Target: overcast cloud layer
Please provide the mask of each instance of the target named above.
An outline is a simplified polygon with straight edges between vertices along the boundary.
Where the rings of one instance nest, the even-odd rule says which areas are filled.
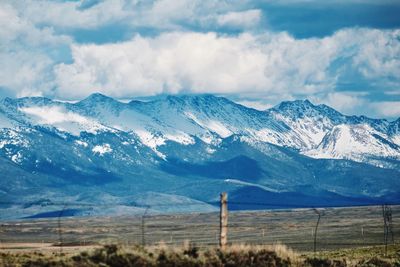
[[[397,15],[400,10],[400,3],[396,1],[331,1],[322,4],[317,1],[201,1],[183,0],[127,1],[120,0],[100,1],[0,1],[0,96],[31,96],[38,95],[67,100],[81,99],[94,92],[99,92],[121,99],[162,94],[213,93],[226,96],[238,102],[260,109],[267,108],[283,100],[307,98],[316,103],[328,104],[347,114],[365,114],[375,117],[397,118],[400,114],[400,20]]]

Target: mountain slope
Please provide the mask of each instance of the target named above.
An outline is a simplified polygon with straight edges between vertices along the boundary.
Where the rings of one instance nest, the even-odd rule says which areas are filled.
[[[346,116],[325,105],[314,105],[307,100],[301,101],[283,102],[269,111],[279,120],[283,121],[290,126],[291,130],[297,133],[303,140],[303,145],[295,147],[301,150],[301,154],[316,158],[325,158],[348,159],[356,161],[369,163],[381,166],[382,164],[368,160],[371,158],[382,159],[389,158],[400,159],[398,140],[398,134],[396,126],[397,121],[389,122],[387,120],[371,119],[364,116]]]
[[[399,146],[388,140],[387,136],[382,134],[366,124],[359,124],[351,125],[341,124],[333,127],[323,138],[319,145],[313,149],[306,152],[306,155],[316,158],[327,158],[350,159],[362,162],[369,162],[373,163],[372,159],[387,158],[392,158],[397,159],[399,154]]]
[[[346,116],[325,105],[314,105],[307,100],[286,102],[266,111],[260,111],[242,106],[222,97],[207,95],[185,96],[167,96],[146,102],[134,100],[128,103],[123,103],[101,94],[94,94],[79,102],[73,104],[39,97],[14,99],[7,98],[0,101],[0,169],[4,177],[0,184],[0,208],[4,210],[2,217],[20,217],[51,213],[58,208],[54,203],[69,202],[104,203],[107,209],[71,207],[75,215],[100,214],[123,212],[132,213],[143,212],[142,206],[153,204],[152,211],[163,211],[156,203],[172,203],[168,211],[212,210],[211,204],[217,201],[220,191],[227,191],[239,202],[249,200],[253,192],[268,201],[268,195],[275,201],[298,198],[299,205],[318,205],[322,203],[351,204],[379,203],[383,201],[398,201],[400,182],[399,120],[392,122],[353,116]],[[26,205],[3,205],[1,202],[9,202],[15,199],[32,204]],[[187,204],[180,206],[175,204],[178,200]]]
[[[55,128],[60,131],[76,136],[83,132],[91,133],[119,131],[136,135],[142,143],[158,152],[158,147],[164,145],[167,140],[185,144],[193,144],[195,137],[209,144],[217,144],[224,138],[234,135],[242,135],[250,142],[265,142],[281,146],[290,147],[300,150],[303,154],[314,157],[351,159],[362,162],[366,152],[361,146],[354,146],[351,154],[341,150],[344,146],[335,146],[334,150],[325,149],[328,137],[339,130],[339,125],[348,125],[352,128],[371,127],[360,131],[367,134],[357,134],[358,142],[369,144],[371,135],[382,137],[379,146],[373,145],[375,147],[371,152],[374,156],[383,157],[400,158],[400,150],[392,145],[399,145],[399,121],[391,122],[384,120],[376,120],[361,116],[345,116],[325,105],[316,106],[307,100],[303,101],[283,102],[279,105],[265,112],[247,108],[223,98],[210,95],[190,96],[169,96],[149,102],[133,101],[126,104],[100,94],[95,94],[75,104],[57,102],[42,98],[24,98],[16,100],[6,99],[1,106],[0,121],[10,126],[9,120],[6,116],[29,125],[37,125]],[[330,142],[336,142],[335,138],[329,138]],[[324,144],[321,143],[325,137]]]

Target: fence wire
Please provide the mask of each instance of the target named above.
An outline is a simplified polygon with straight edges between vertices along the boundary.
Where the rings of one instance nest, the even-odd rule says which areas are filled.
[[[90,216],[74,217],[68,216],[67,209],[99,207],[109,208],[113,205],[106,205],[74,202],[68,203],[49,202],[46,206],[46,212],[51,205],[57,215],[53,218],[34,218],[2,221],[0,228],[0,250],[4,244],[35,243],[50,244],[59,248],[61,253],[64,247],[115,243],[126,245],[156,245],[161,243],[168,245],[181,245],[185,242],[190,242],[199,247],[218,246],[219,242],[220,229],[219,212],[199,213],[162,214],[161,210],[171,204],[135,207],[141,208],[141,213],[112,216]],[[238,211],[229,211],[228,220],[228,244],[268,244],[281,243],[301,251],[325,250],[376,245],[382,245],[388,242],[395,243],[400,233],[400,205],[382,206],[366,205],[362,206],[334,208],[320,208],[308,207],[274,210]],[[271,207],[270,203],[245,203],[228,201],[228,211],[230,204],[246,206],[246,205]],[[27,205],[30,203],[8,202],[0,203],[0,205]],[[390,210],[390,221],[388,221],[389,215],[381,212],[384,206],[384,210]],[[184,206],[193,204],[178,204]]]

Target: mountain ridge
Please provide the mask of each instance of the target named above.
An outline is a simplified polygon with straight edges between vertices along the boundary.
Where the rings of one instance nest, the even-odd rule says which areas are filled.
[[[72,104],[53,100],[42,97],[28,97],[17,99],[6,98],[0,102],[0,109],[5,116],[23,124],[55,126],[56,129],[68,131],[59,125],[67,124],[66,120],[75,126],[69,128],[69,132],[78,135],[83,131],[95,131],[100,129],[112,131],[116,130],[136,133],[143,142],[154,149],[168,140],[186,143],[193,142],[193,136],[198,137],[204,141],[218,143],[221,138],[225,138],[233,134],[245,135],[249,140],[267,142],[278,145],[294,148],[309,156],[317,157],[319,153],[314,153],[318,147],[322,149],[321,143],[326,135],[332,135],[329,131],[336,130],[339,125],[368,125],[378,132],[380,137],[380,151],[377,155],[392,157],[400,156],[399,150],[395,147],[400,146],[400,119],[390,122],[385,119],[374,119],[363,116],[347,116],[325,105],[314,105],[308,100],[285,101],[265,111],[261,111],[243,106],[223,97],[218,97],[210,94],[194,95],[167,96],[146,102],[137,100],[124,103],[99,93],[95,93],[80,101]],[[360,161],[361,155],[353,157],[347,153],[331,153],[331,158],[343,158]],[[49,120],[44,118],[56,113],[62,118]],[[49,107],[54,108],[46,112],[42,107]],[[394,147],[394,151],[382,152]],[[330,156],[324,152],[324,159]]]
[[[209,210],[209,205],[221,191],[227,191],[235,198],[249,198],[243,192],[244,188],[257,188],[257,194],[268,196],[258,191],[273,192],[274,200],[292,199],[299,195],[307,203],[324,203],[324,192],[337,200],[331,203],[363,204],[384,201],[398,201],[400,182],[400,119],[393,121],[371,119],[364,116],[346,116],[325,105],[314,105],[309,100],[286,101],[264,112],[243,106],[228,99],[208,94],[198,95],[164,96],[148,102],[135,100],[125,103],[101,94],[93,94],[76,103],[57,101],[42,97],[14,99],[7,98],[0,101],[0,169],[8,170],[0,186],[0,200],[18,196],[26,201],[36,203],[45,196],[50,199],[79,200],[83,194],[93,202],[114,199],[128,212],[137,211],[125,199],[151,192],[165,201],[176,199],[204,203],[205,210]],[[42,206],[34,204],[15,213],[25,217],[43,213]],[[12,207],[0,205],[0,209],[16,211]],[[311,189],[305,194],[298,194],[306,187]],[[102,214],[102,210],[96,210],[93,214]],[[23,178],[17,178],[18,173],[23,173]],[[33,183],[38,190],[32,192]],[[52,210],[50,205],[45,212]]]

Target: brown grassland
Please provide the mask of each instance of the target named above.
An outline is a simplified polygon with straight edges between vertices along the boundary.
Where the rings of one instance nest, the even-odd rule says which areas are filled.
[[[0,266],[393,266],[400,267],[400,244],[396,239],[400,233],[400,206],[393,206],[393,240],[390,236],[386,254],[383,244],[383,226],[382,211],[380,207],[326,208],[317,233],[317,253],[313,252],[314,230],[317,216],[313,210],[256,211],[238,212],[231,212],[229,216],[228,247],[224,250],[218,249],[218,213],[199,214],[147,215],[144,219],[140,216],[100,217],[49,219],[33,219],[2,222],[0,230]]]
[[[391,267],[400,267],[400,245],[389,245],[387,255],[383,256],[383,247],[380,246],[322,252],[316,254],[296,252],[282,244],[268,245],[232,245],[223,250],[216,248],[198,248],[187,242],[181,246],[168,246],[161,243],[155,246],[148,246],[144,248],[140,246],[127,246],[109,245],[76,249],[69,249],[62,252],[47,250],[41,252],[35,251],[14,251],[0,252],[0,266],[183,266],[272,266],[349,266],[370,267],[374,266]]]

